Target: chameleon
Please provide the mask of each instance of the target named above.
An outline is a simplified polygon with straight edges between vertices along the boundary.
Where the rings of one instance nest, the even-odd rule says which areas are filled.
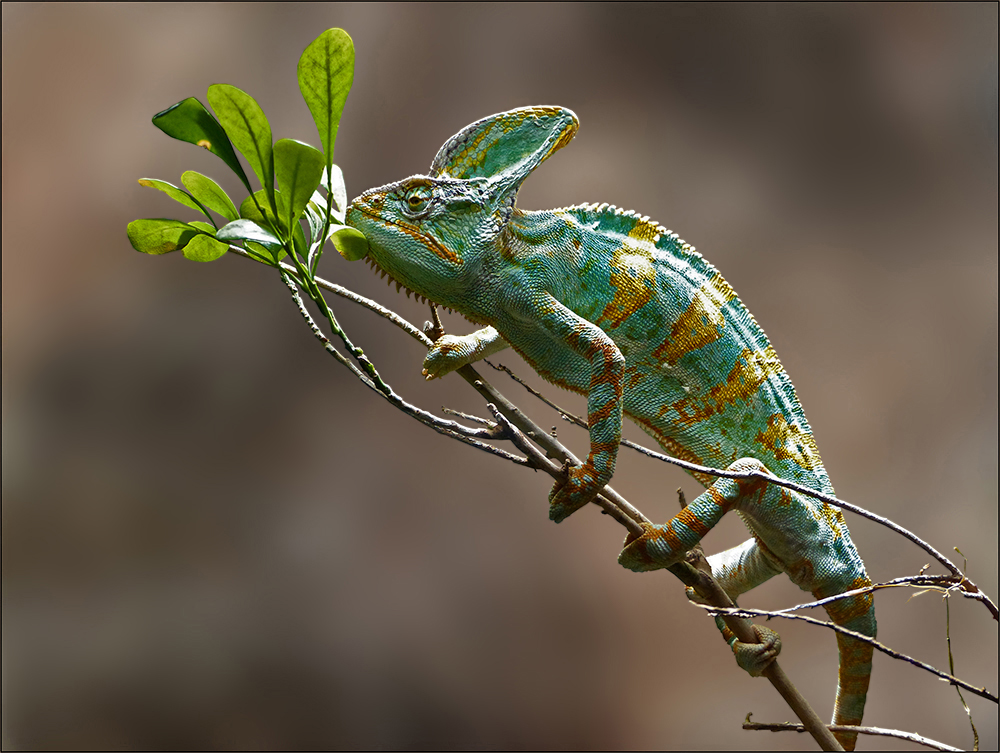
[[[834,491],[794,388],[762,329],[721,275],[695,248],[647,217],[606,204],[585,204],[543,211],[525,211],[516,206],[517,192],[528,174],[575,137],[580,123],[572,110],[550,105],[509,110],[474,122],[444,143],[427,173],[368,190],[349,203],[345,222],[368,238],[367,262],[378,272],[431,303],[455,310],[482,329],[466,336],[442,335],[429,349],[422,370],[429,380],[512,346],[544,380],[586,396],[590,447],[586,462],[568,467],[549,495],[549,517],[558,523],[594,499],[613,475],[625,415],[636,423],[671,456],[716,469],[761,470],[831,496]],[[744,544],[709,557],[713,575],[733,599],[781,572],[819,599],[872,585],[840,511],[820,500],[759,480],[736,480],[691,473],[707,489],[664,525],[644,524],[642,535],[629,534],[618,561],[632,571],[651,571],[678,563],[729,511],[737,511],[753,535]],[[860,725],[871,672],[872,646],[837,632],[839,669],[833,724]],[[743,670],[759,676],[781,650],[776,632],[755,625],[760,644],[740,643],[718,617],[717,624]],[[876,631],[873,597],[868,592],[826,604],[832,622],[874,638]],[[853,751],[857,732],[835,732],[840,744]]]

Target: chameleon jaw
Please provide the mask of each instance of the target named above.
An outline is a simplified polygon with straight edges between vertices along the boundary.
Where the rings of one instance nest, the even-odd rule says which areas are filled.
[[[433,305],[439,305],[434,301],[421,294],[417,293],[393,277],[392,274],[379,265],[370,254],[363,259],[373,270],[376,274],[380,274],[383,279],[387,279],[387,284],[390,285],[395,281],[397,293],[404,289],[408,298],[412,293],[418,302],[424,302]]]
[[[369,255],[364,258],[365,263],[369,265],[376,274],[380,274],[382,278],[386,279],[388,286],[395,282],[397,292],[405,291],[408,298],[412,295],[417,302],[425,303],[431,306],[436,306],[455,314],[454,309],[439,303],[413,290],[394,278],[392,274],[379,265],[377,261]]]

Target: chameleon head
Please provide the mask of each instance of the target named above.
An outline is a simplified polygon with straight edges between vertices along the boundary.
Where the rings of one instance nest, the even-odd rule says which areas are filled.
[[[346,223],[364,233],[369,243],[369,259],[396,281],[435,302],[450,306],[449,295],[459,292],[467,263],[476,252],[496,239],[499,226],[492,220],[486,180],[460,180],[417,175],[392,184],[368,190],[352,201],[347,210]]]
[[[579,125],[575,113],[562,107],[525,107],[484,118],[464,128],[441,147],[427,176],[420,175],[367,191],[350,203],[345,222],[365,234],[370,246],[369,259],[399,283],[437,303],[462,310],[467,285],[472,285],[484,256],[495,251],[505,224],[514,210],[517,191],[528,174],[575,135]]]

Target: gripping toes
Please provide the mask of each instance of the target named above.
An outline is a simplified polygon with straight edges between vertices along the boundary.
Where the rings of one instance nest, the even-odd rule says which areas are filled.
[[[731,645],[738,665],[752,676],[757,677],[761,676],[763,672],[779,655],[781,648],[781,642],[778,633],[766,627],[751,624],[759,639],[759,643],[746,643],[733,639]]]
[[[557,482],[553,487],[549,495],[550,509],[549,516],[552,521],[558,523],[593,500],[596,496],[601,486],[596,473],[588,463],[581,466],[570,466],[567,472],[567,478],[565,482]]]
[[[466,337],[455,336],[446,334],[437,339],[429,349],[423,363],[422,373],[428,380],[441,377],[469,363],[472,350]]]
[[[626,537],[622,551],[619,556],[618,561],[624,567],[635,572],[645,572],[668,567],[681,559],[685,551],[674,551],[664,539],[665,526],[658,526],[646,523],[644,527],[644,532],[640,535],[630,534]]]

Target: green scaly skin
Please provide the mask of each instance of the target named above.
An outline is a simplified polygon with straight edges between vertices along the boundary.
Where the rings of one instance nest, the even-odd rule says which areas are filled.
[[[573,469],[550,493],[550,516],[557,523],[592,500],[613,474],[625,414],[674,456],[716,469],[762,469],[829,495],[834,492],[793,386],[761,328],[723,278],[694,248],[646,217],[601,204],[526,213],[515,206],[517,192],[526,175],[575,136],[579,123],[572,111],[557,107],[530,107],[490,116],[465,128],[442,146],[428,173],[366,191],[349,205],[346,222],[364,233],[370,242],[369,262],[407,288],[437,304],[454,309],[485,328],[465,337],[445,335],[430,348],[423,373],[432,379],[511,346],[548,382],[587,395],[590,450],[586,463]],[[738,511],[753,535],[745,544],[709,558],[714,575],[733,599],[780,572],[819,599],[871,584],[840,512],[816,499],[759,481],[734,481],[695,473],[707,490],[668,522],[627,538],[618,562],[637,572],[676,564],[730,509]],[[872,647],[839,634],[840,670],[833,723],[860,725],[871,671]],[[872,596],[868,594],[835,601],[826,608],[833,622],[874,638],[876,626]],[[719,623],[742,668],[757,676],[781,650],[776,633],[760,628],[761,644],[742,644]],[[853,750],[856,733],[835,733],[843,746]]]

